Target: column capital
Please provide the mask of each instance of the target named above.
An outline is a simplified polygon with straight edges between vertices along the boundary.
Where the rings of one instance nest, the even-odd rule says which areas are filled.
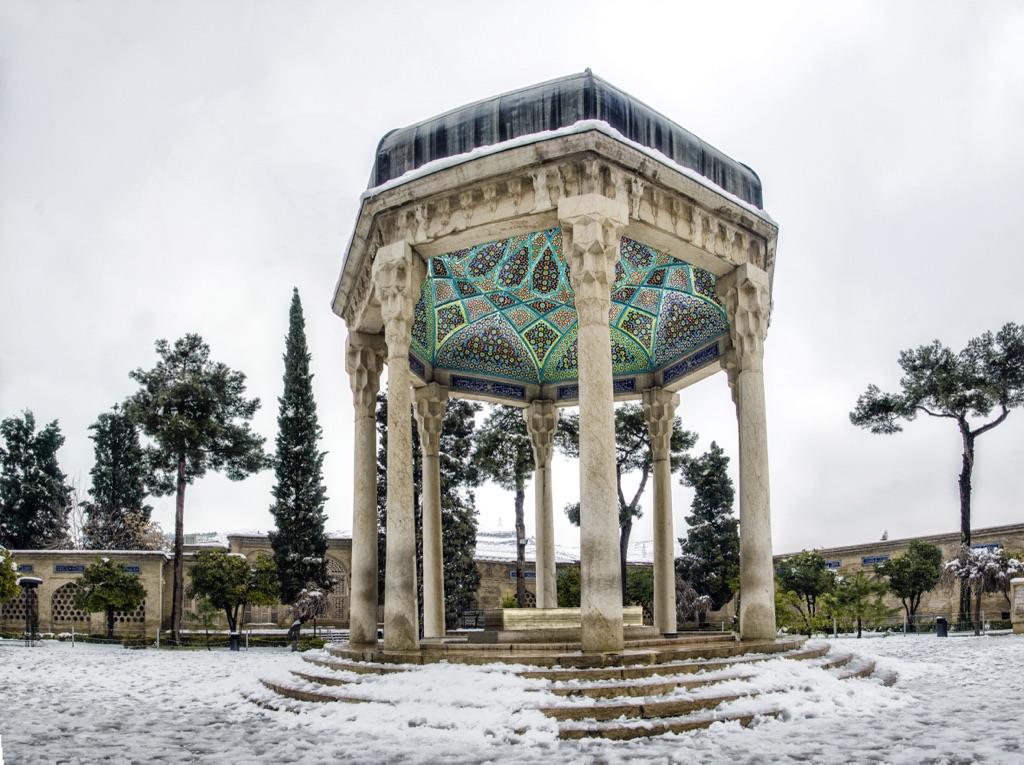
[[[578,196],[561,198],[558,202],[558,215],[563,237],[563,253],[569,269],[570,282],[575,293],[575,302],[580,324],[585,325],[606,322],[611,288],[615,278],[615,265],[618,259],[621,235],[630,218],[626,200],[614,200],[598,194],[587,194]]]
[[[448,399],[448,389],[436,382],[414,389],[413,398],[414,411],[420,436],[421,443],[425,456],[438,456],[440,436]]]
[[[549,465],[552,456],[553,440],[557,427],[559,412],[553,401],[547,400],[535,400],[523,410],[528,432],[531,438],[535,460],[535,468],[540,469]]]
[[[654,461],[665,460],[669,459],[671,438],[675,422],[675,412],[679,402],[679,395],[663,388],[655,387],[643,390],[643,411],[651,439],[651,447]]]
[[[737,373],[748,371],[763,372],[763,343],[766,336],[770,317],[771,304],[768,274],[753,264],[745,263],[717,280],[716,288],[725,305],[732,343],[736,353]]]
[[[346,370],[349,375],[356,416],[374,416],[376,396],[379,390],[379,384],[385,349],[384,336],[350,331],[346,341]]]
[[[406,241],[399,241],[379,247],[372,265],[372,281],[375,297],[380,304],[387,345],[387,359],[407,358],[409,349],[414,311],[426,273],[425,263]]]

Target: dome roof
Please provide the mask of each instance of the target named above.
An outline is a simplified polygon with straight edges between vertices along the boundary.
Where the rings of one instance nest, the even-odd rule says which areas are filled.
[[[584,73],[572,75],[483,100],[389,133],[379,143],[370,182],[372,189],[432,161],[461,155],[480,147],[491,146],[523,137],[570,126],[585,120],[603,121],[626,138],[666,156],[677,164],[695,171],[726,191],[759,209],[763,207],[761,181],[752,169],[730,158],[648,106],[596,76],[588,68]]]
[[[562,232],[558,228],[499,240],[433,258],[415,310],[411,352],[434,369],[536,385],[575,383],[577,379],[577,314],[567,266],[562,253]],[[724,309],[716,293],[714,275],[629,238],[622,238],[611,297],[610,318],[613,374],[617,376],[643,374],[663,370],[729,331]]]

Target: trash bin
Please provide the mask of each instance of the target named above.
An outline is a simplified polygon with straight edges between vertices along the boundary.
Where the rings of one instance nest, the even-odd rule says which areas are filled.
[[[948,637],[947,628],[947,619],[944,617],[938,617],[936,620],[936,636],[943,638]]]
[[[240,651],[240,633],[230,633],[229,638],[229,647],[231,651]]]

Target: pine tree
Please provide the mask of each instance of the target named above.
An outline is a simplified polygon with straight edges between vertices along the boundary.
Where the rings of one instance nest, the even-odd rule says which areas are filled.
[[[305,589],[328,591],[335,583],[327,574],[325,519],[324,506],[326,499],[322,468],[325,453],[317,449],[322,433],[318,421],[309,368],[310,354],[307,348],[304,319],[298,290],[294,288],[289,315],[289,329],[284,357],[284,393],[279,399],[278,430],[274,463],[277,481],[273,490],[274,502],[270,509],[278,529],[269,535],[281,585],[281,603],[292,604]]]
[[[104,612],[106,616],[107,638],[111,640],[114,636],[115,612],[129,613],[135,610],[146,598],[147,593],[138,576],[127,573],[124,564],[114,562],[107,558],[103,558],[87,567],[77,583],[79,589],[74,599],[75,607],[88,612]]]
[[[70,493],[65,474],[60,470],[56,454],[65,441],[55,420],[37,432],[34,414],[26,409],[22,417],[11,417],[0,422],[0,436],[4,443],[0,447],[0,544],[10,549],[33,549],[62,547],[66,545]]]
[[[156,347],[160,360],[152,370],[137,369],[128,374],[141,388],[126,403],[126,412],[153,443],[145,449],[149,473],[148,484],[155,495],[176,494],[172,604],[172,643],[179,644],[184,590],[183,572],[184,500],[186,485],[205,475],[208,470],[224,470],[229,480],[239,480],[266,467],[267,460],[262,447],[265,439],[251,431],[249,423],[259,406],[259,399],[245,399],[245,375],[211,360],[209,347],[199,335],[189,334],[171,345],[165,340],[157,340]]]
[[[96,422],[90,426],[94,443],[95,463],[91,471],[92,486],[89,492],[93,501],[83,503],[86,516],[83,532],[87,549],[126,550],[147,549],[146,533],[149,526],[152,507],[144,504],[147,494],[145,483],[146,465],[136,426],[119,406],[115,405],[109,413],[100,414]]]
[[[481,409],[480,405],[465,400],[449,399],[440,437],[440,478],[443,569],[446,625],[450,628],[455,626],[463,611],[472,608],[480,580],[480,574],[474,560],[476,544],[477,524],[474,493],[470,489],[479,484],[480,475],[471,458],[476,413]],[[384,603],[384,573],[386,566],[387,410],[387,398],[385,392],[377,396],[376,418],[378,433],[377,475],[379,598]],[[422,604],[422,451],[416,423],[410,409],[412,424],[414,499],[417,559],[417,576],[419,595]]]
[[[476,434],[473,460],[481,472],[494,481],[505,490],[514,492],[515,525],[517,541],[517,600],[519,608],[526,607],[525,568],[525,515],[524,511],[525,485],[532,476],[535,466],[532,443],[521,408],[500,405],[494,406]]]
[[[721,609],[733,596],[733,584],[739,573],[739,546],[738,523],[732,512],[735,493],[732,481],[727,472],[729,460],[717,443],[712,442],[709,451],[698,458],[688,461],[683,468],[682,483],[696,490],[691,506],[693,512],[685,518],[689,527],[686,538],[679,539],[683,554],[676,562],[678,574],[692,584],[697,593],[710,597],[712,610]],[[701,621],[706,613],[701,612]]]

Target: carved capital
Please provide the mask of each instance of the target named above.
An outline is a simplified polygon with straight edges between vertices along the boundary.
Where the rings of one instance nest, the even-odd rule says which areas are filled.
[[[670,443],[675,421],[675,412],[679,402],[679,395],[665,389],[656,387],[643,390],[643,409],[651,440],[651,448],[654,461],[668,460],[670,453]]]
[[[745,263],[717,280],[716,288],[725,305],[732,343],[738,364],[738,373],[746,371],[763,372],[763,343],[767,333],[770,314],[770,293],[768,276],[763,270],[749,263]]]
[[[607,323],[611,288],[615,278],[615,265],[619,256],[621,235],[628,221],[628,209],[626,203],[595,194],[563,198],[558,201],[558,214],[563,234],[563,250],[575,296],[575,303],[581,326]]]
[[[414,311],[426,273],[424,263],[407,242],[400,241],[380,247],[373,262],[372,279],[375,296],[380,304],[387,345],[387,357],[391,359],[407,357],[411,339],[411,329]]]
[[[431,383],[425,386],[415,389],[413,395],[414,412],[420,436],[421,443],[425,456],[438,456],[440,436],[448,399],[448,388],[436,383]]]
[[[346,370],[349,375],[356,417],[374,417],[376,396],[379,391],[379,384],[385,350],[385,345],[383,336],[350,331],[346,343]]]
[[[528,432],[531,438],[535,459],[535,467],[539,469],[549,466],[552,454],[553,441],[559,416],[558,410],[553,401],[545,400],[536,400],[523,410]]]

